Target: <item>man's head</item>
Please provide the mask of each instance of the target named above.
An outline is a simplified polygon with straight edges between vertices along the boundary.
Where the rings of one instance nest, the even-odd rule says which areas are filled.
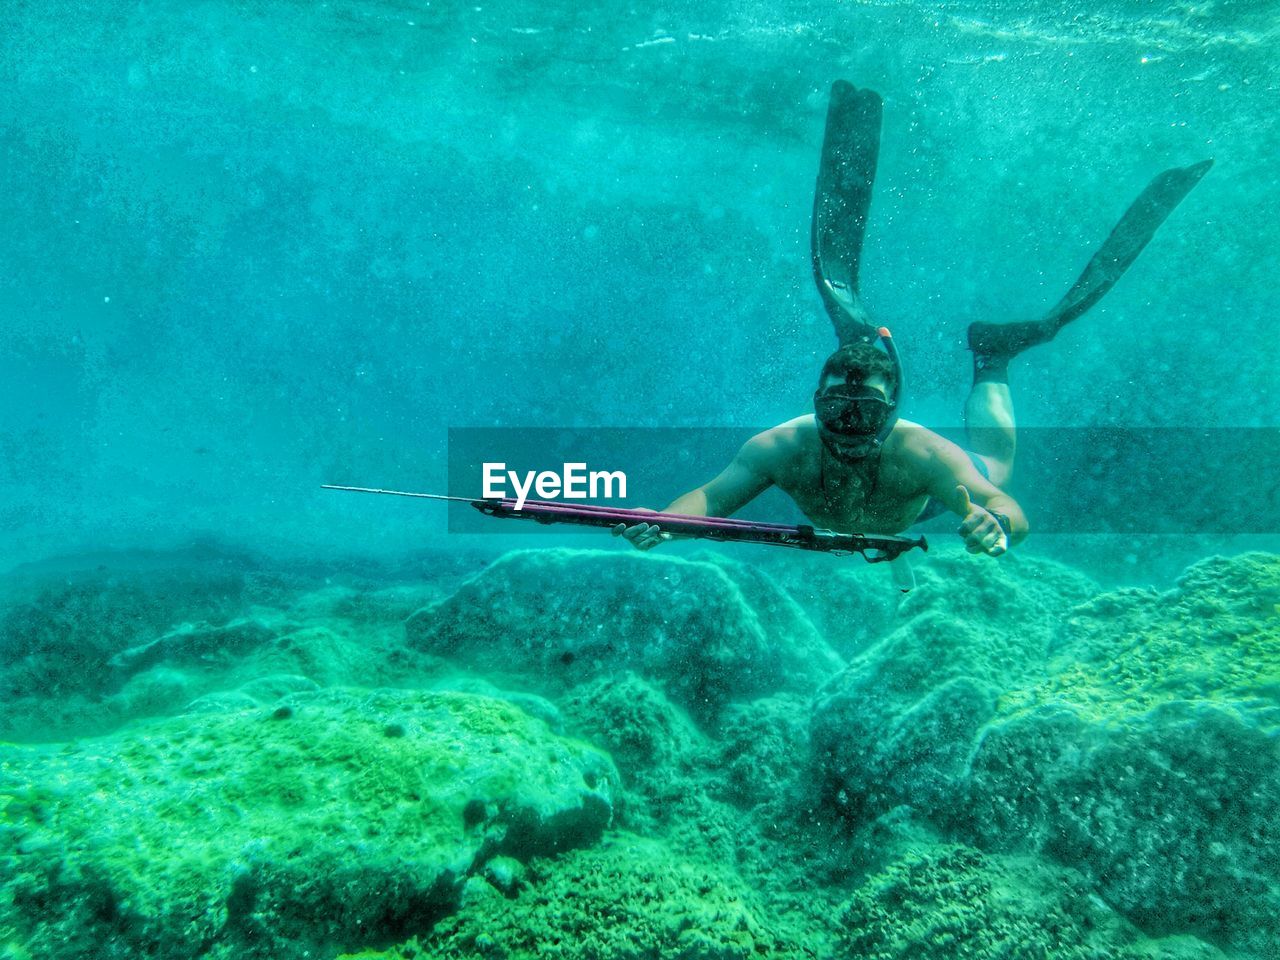
[[[862,384],[878,375],[884,381],[883,388],[891,394],[898,374],[888,354],[869,343],[858,342],[841,347],[827,358],[822,369],[819,392],[834,382]]]
[[[876,449],[880,432],[893,417],[898,373],[889,355],[868,343],[857,343],[843,346],[826,360],[814,400],[819,432],[824,443],[834,456],[845,462],[855,462],[863,459]]]

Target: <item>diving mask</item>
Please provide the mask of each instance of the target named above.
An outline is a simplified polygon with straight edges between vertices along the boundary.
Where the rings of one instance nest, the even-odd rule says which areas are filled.
[[[878,435],[889,421],[893,411],[893,406],[882,393],[866,387],[837,387],[817,391],[814,396],[814,407],[817,418],[826,428],[834,433],[862,437]]]

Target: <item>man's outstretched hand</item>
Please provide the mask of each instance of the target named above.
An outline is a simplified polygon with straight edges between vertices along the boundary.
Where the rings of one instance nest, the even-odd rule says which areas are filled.
[[[963,520],[957,532],[964,540],[969,553],[985,553],[992,556],[998,556],[1006,552],[1009,547],[1008,537],[994,516],[984,508],[972,502],[967,488],[960,484],[956,487],[957,513],[963,513]]]
[[[620,523],[611,528],[613,536],[621,536],[626,539],[638,550],[647,551],[671,538],[671,534],[663,532],[656,524],[641,523],[629,525]],[[645,512],[655,512],[650,509]],[[636,508],[642,510],[646,508]]]

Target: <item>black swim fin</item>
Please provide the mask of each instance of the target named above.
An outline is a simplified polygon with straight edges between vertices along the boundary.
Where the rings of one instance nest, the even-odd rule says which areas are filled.
[[[1039,321],[1003,324],[972,323],[968,333],[970,349],[980,356],[1011,357],[1031,346],[1051,340],[1063,326],[1085,313],[1109,291],[1136,259],[1160,226],[1210,169],[1214,160],[1209,159],[1184,168],[1172,168],[1157,175],[1131,205],[1100,248],[1094,254],[1080,276],[1063,298]]]
[[[1128,209],[1102,246],[1093,256],[1079,278],[1064,297],[1045,317],[1045,321],[1061,326],[1080,316],[1100,300],[1132,264],[1170,214],[1199,182],[1212,166],[1214,160],[1210,159],[1184,168],[1172,168],[1157,175]]]
[[[883,99],[871,90],[859,90],[846,81],[836,81],[832,87],[815,194],[811,234],[811,246],[815,281],[841,344],[874,339],[877,335],[858,296],[859,264],[879,154]]]

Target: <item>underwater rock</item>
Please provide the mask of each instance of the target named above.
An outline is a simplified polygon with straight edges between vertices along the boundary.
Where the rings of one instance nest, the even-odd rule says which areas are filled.
[[[234,689],[213,691],[193,699],[180,711],[185,714],[216,713],[231,712],[276,704],[280,700],[293,695],[318,691],[318,685],[306,677],[286,674],[274,674],[252,680]],[[154,671],[138,675],[142,679],[151,675]]]
[[[756,613],[766,620],[789,622],[798,617],[808,619],[843,662],[855,652],[887,634],[894,623],[902,593],[894,586],[889,572],[866,563],[860,558],[847,558],[789,550],[763,551],[764,556],[750,564],[712,549],[695,552],[691,559],[718,565],[749,596]]]
[[[292,625],[271,626],[256,618],[237,618],[224,624],[214,625],[204,622],[194,624],[186,623],[154,640],[122,651],[108,660],[108,666],[118,669],[129,675],[162,663],[173,665],[228,662],[242,657],[271,640],[279,633],[293,629]]]
[[[1084,872],[1108,902],[1146,929],[1193,932],[1263,958],[1280,939],[1280,853],[1275,836],[1276,811],[1280,808],[1280,738],[1275,731],[1280,712],[1263,722],[1232,707],[1175,701],[1155,708],[1143,717],[1095,726],[1067,707],[1040,707],[991,725],[973,759],[969,832],[975,841],[991,848],[1041,851]]]
[[[824,687],[815,706],[812,725],[813,748],[832,798],[854,815],[872,817],[903,803],[930,811],[953,804],[967,775],[967,760],[979,729],[994,716],[1001,692],[1041,677],[1060,624],[1069,609],[1095,592],[1091,582],[1059,564],[1012,556],[998,563],[957,553],[935,557],[919,571],[919,586],[901,602],[901,626],[849,664],[848,669]]]
[[[512,857],[495,857],[486,863],[483,872],[484,879],[494,888],[506,896],[510,897],[515,895],[524,884],[526,872],[524,864]]]
[[[429,603],[440,599],[447,593],[443,588],[431,583],[413,583],[382,587],[369,587],[361,588],[345,585],[333,585],[289,598],[287,608],[290,617],[301,620],[333,619],[361,625],[398,624],[416,610]]]
[[[678,768],[705,749],[705,739],[684,711],[673,703],[656,687],[630,671],[617,676],[604,676],[574,688],[561,698],[562,710],[575,733],[609,751],[622,773],[628,778],[649,775],[665,780],[677,772]]]
[[[1226,960],[1220,951],[1191,937],[1177,937],[1152,941],[1133,928],[1091,892],[1088,882],[1077,873],[1023,858],[990,856],[965,846],[938,844],[907,851],[865,881],[843,909],[840,918],[842,955],[876,960],[1042,960],[1051,956],[1055,960]]]
[[[168,554],[126,553],[67,559],[12,571],[3,578],[0,620],[0,699],[66,696],[76,693],[94,694],[112,690],[124,679],[106,665],[119,652],[151,639],[186,619],[225,620],[236,615],[245,602],[247,572],[252,567],[247,557],[210,551],[190,551]]]
[[[543,697],[528,692],[503,689],[483,678],[462,674],[453,674],[432,681],[427,689],[440,692],[451,691],[474,694],[509,701],[531,716],[543,720],[554,733],[563,733],[564,722],[560,711],[554,703]]]
[[[264,702],[288,693],[320,686],[404,687],[421,688],[426,677],[439,672],[440,662],[404,646],[402,624],[389,612],[381,623],[352,622],[325,616],[313,622],[298,623],[277,609],[252,604],[246,614],[216,625],[188,623],[106,656],[106,648],[96,654],[94,671],[98,688],[69,693],[57,685],[23,697],[0,698],[0,740],[37,741],[99,735],[131,720],[190,712],[187,705],[207,697],[218,698],[249,683],[249,696]],[[61,671],[86,669],[68,652]],[[265,689],[271,676],[285,684],[277,693]],[[7,672],[9,679],[27,670],[24,660]],[[289,598],[279,595],[280,584],[271,585],[277,599],[287,608]],[[0,668],[1,685],[7,673]]]
[[[269,704],[293,694],[314,692],[319,689],[318,685],[308,677],[292,674],[269,674],[246,682],[239,687],[239,691],[251,697],[260,704]]]
[[[405,622],[406,638],[414,648],[465,663],[468,669],[519,676],[556,694],[607,671],[628,670],[662,685],[667,695],[701,721],[710,720],[731,699],[749,699],[783,690],[811,690],[839,668],[840,662],[801,611],[762,575],[737,580],[720,564],[619,552],[556,549],[511,552],[471,579],[445,601],[418,611]]]
[[[1193,566],[1170,592],[1124,590],[1103,595],[1077,609],[1067,625],[1062,652],[1043,681],[1006,695],[1000,713],[975,745],[968,801],[974,838],[987,846],[1040,849],[1092,876],[1105,899],[1147,928],[1200,932],[1239,950],[1266,957],[1280,940],[1280,832],[1275,829],[1280,793],[1280,557],[1254,553],[1231,559],[1215,558]]]
[[[11,928],[34,955],[74,958],[128,957],[298,958],[374,940],[391,941],[414,929],[425,929],[457,905],[465,877],[496,855],[523,860],[596,841],[610,821],[617,775],[607,757],[581,743],[564,740],[507,702],[462,694],[333,690],[291,696],[282,708],[191,716],[146,724],[62,749],[0,747],[0,862],[11,866],[0,880],[0,929]]]
[[[190,671],[159,665],[134,675],[117,693],[105,699],[105,704],[117,717],[129,719],[147,716],[163,715],[180,711],[205,692]]]
[[[687,858],[663,844],[628,834],[614,834],[594,848],[574,851],[553,859],[536,859],[530,866],[527,880],[513,900],[498,896],[470,898],[459,911],[439,922],[431,933],[388,951],[359,953],[360,960],[422,960],[472,960],[476,957],[593,957],[614,960],[799,960],[817,955],[808,941],[777,927],[768,911],[734,872],[719,864]]]
[[[240,674],[251,671],[252,676],[270,673],[295,674],[307,677],[321,686],[356,685],[366,687],[397,686],[418,686],[417,680],[426,659],[422,654],[404,648],[398,625],[393,634],[384,630],[367,630],[339,621],[322,620],[276,637],[258,650],[242,666]]]
[[[1105,593],[1065,610],[1078,591],[1062,591],[1057,602],[1015,603],[1027,593],[992,568],[993,581],[1014,590],[995,614],[920,612],[829,687],[814,717],[814,736],[829,795],[859,818],[893,803],[906,803],[952,835],[990,850],[1042,853],[1078,870],[1114,908],[1149,931],[1197,934],[1248,956],[1267,957],[1280,939],[1280,833],[1274,828],[1280,795],[1280,556],[1253,554],[1198,563],[1167,593],[1129,588]]]
[[[573,688],[559,700],[570,733],[608,751],[617,764],[625,791],[625,804],[619,803],[620,821],[631,829],[647,832],[675,818],[688,817],[687,804],[705,790],[708,766],[713,760],[708,741],[684,709],[667,698],[660,687],[627,670],[620,675],[607,675]]]
[[[898,624],[897,611],[904,596],[895,584],[888,564],[868,564],[859,557],[842,558],[799,551],[762,551],[762,556],[753,560],[754,566],[782,589],[808,616],[828,643],[842,659],[848,660],[888,634]],[[922,578],[929,578],[924,571],[930,562],[916,559],[912,566]]]
[[[182,714],[193,715],[212,713],[217,714],[256,710],[262,706],[256,699],[240,690],[216,691],[202,695],[190,701],[183,710]]]
[[[740,807],[749,808],[774,801],[795,792],[808,772],[810,701],[794,695],[778,695],[743,704],[733,704],[727,709],[719,739],[719,749],[713,769],[716,775],[708,786],[712,794]]]

